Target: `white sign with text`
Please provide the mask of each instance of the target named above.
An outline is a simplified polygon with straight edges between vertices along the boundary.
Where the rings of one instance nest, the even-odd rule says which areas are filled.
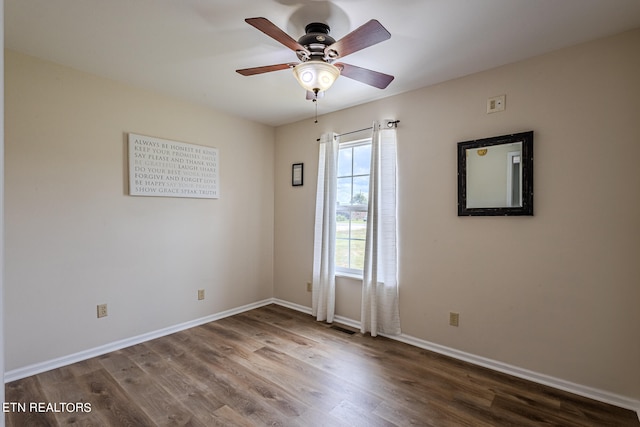
[[[195,198],[219,198],[219,157],[217,148],[196,145],[129,133],[128,139],[129,163],[129,195],[141,196],[178,197]]]

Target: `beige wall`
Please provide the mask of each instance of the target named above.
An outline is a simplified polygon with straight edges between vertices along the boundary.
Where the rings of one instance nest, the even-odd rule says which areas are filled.
[[[273,197],[274,132],[273,128],[161,96],[11,52],[6,52],[6,270],[5,274],[6,368],[11,370],[189,321],[271,297],[273,293]],[[221,195],[219,200],[137,197],[126,195],[126,136],[129,132],[219,148]],[[96,307],[100,303],[108,303],[109,317],[96,319]],[[206,290],[206,300],[197,302],[197,288]]]
[[[368,104],[321,117],[316,126],[311,119],[276,129],[275,193],[275,297],[310,307],[312,294],[306,292],[305,283],[311,279],[313,218],[318,135],[326,131],[346,132],[368,126],[372,120],[399,118],[399,190],[400,312],[404,334],[575,383],[640,400],[640,214],[640,168],[636,162],[640,155],[640,30],[638,30]],[[535,217],[457,217],[456,142],[530,130],[534,130]],[[358,320],[360,311],[360,285],[343,278],[337,285],[337,314]],[[506,112],[486,115],[486,98],[506,93]],[[291,163],[305,162],[305,187],[290,186]],[[448,311],[460,312],[460,327],[448,327]]]

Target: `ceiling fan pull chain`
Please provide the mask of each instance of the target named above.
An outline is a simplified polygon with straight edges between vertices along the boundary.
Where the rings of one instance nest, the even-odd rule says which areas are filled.
[[[317,124],[318,122],[317,115],[318,117],[318,105],[317,98],[317,94],[316,92],[316,96],[313,100],[313,101],[315,105],[315,119],[314,123]]]

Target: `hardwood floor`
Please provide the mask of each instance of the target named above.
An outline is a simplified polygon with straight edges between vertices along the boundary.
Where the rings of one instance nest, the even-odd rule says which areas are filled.
[[[6,413],[6,426],[250,426],[271,425],[294,426],[528,426],[640,426],[636,413],[499,373],[388,339],[349,333],[316,321],[310,316],[275,305],[270,305],[105,355],[6,384],[6,401],[24,403],[25,410]],[[59,403],[90,404],[90,412],[68,411],[77,407],[64,406]],[[48,411],[30,411],[31,402],[55,405]]]

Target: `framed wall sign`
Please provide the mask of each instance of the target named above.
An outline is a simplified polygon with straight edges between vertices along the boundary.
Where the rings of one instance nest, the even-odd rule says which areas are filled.
[[[302,186],[303,184],[303,163],[296,163],[292,165],[292,186]]]
[[[129,161],[129,195],[136,196],[176,197],[191,198],[206,198],[215,199],[219,198],[219,156],[217,148],[196,145],[130,133],[128,137]]]

